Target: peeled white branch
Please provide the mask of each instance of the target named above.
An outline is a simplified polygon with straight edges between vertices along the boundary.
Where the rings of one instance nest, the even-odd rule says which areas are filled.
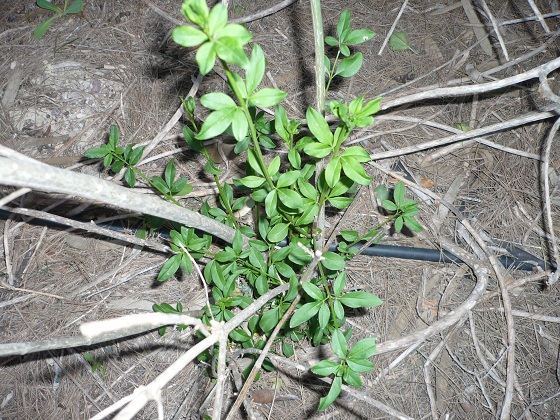
[[[142,194],[135,191],[95,177],[54,167],[34,160],[3,146],[0,146],[0,184],[21,187],[26,187],[46,192],[62,193],[98,201],[132,211],[159,217],[201,230],[230,243],[233,242],[234,230],[214,220],[156,197]]]

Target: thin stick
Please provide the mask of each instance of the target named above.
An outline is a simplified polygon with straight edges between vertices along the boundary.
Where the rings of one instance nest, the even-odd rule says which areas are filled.
[[[8,203],[16,199],[21,196],[26,194],[32,190],[29,188],[21,188],[17,190],[0,199],[0,207],[4,206]]]
[[[534,78],[538,78],[542,73],[548,74],[560,66],[560,57],[531,70],[511,77],[496,81],[487,83],[468,86],[463,86],[442,88],[438,88],[405,96],[381,103],[381,109],[384,110],[410,103],[423,101],[431,99],[453,97],[467,96],[476,93],[483,93],[493,91],[529,80]]]
[[[553,111],[546,111],[544,112],[532,112],[520,117],[488,126],[442,138],[430,141],[420,144],[370,155],[371,160],[378,160],[401,156],[437,147],[482,136],[500,131],[517,127],[530,123],[547,119],[553,117],[557,117],[557,113]]]
[[[545,31],[545,32],[549,33],[551,31],[550,30],[540,11],[534,2],[534,0],[527,0],[529,4],[536,16]]]
[[[485,0],[478,0],[481,1],[482,6],[487,16],[491,22],[492,26],[497,37],[503,53],[505,57],[506,60],[509,61],[509,56],[502,37],[498,27],[498,25],[491,12],[487,5]]]
[[[558,280],[560,275],[560,256],[555,236],[552,218],[552,212],[550,198],[549,176],[548,172],[550,159],[551,146],[555,136],[560,126],[560,118],[558,118],[552,127],[546,141],[543,159],[541,166],[541,177],[543,181],[543,196],[545,216],[545,225],[548,231],[549,237],[549,245],[551,248],[554,260],[555,270],[548,280],[548,284],[551,285],[555,284]]]
[[[408,0],[404,0],[404,1],[398,14],[396,18],[393,23],[393,24],[388,33],[378,53],[379,57],[381,55],[389,40],[392,34],[406,7],[408,3]]]
[[[32,218],[45,220],[67,226],[108,237],[155,250],[161,252],[167,253],[172,252],[169,247],[153,240],[144,240],[135,236],[117,232],[96,225],[93,221],[89,223],[76,221],[68,218],[37,210],[22,208],[3,207],[3,209],[14,213],[34,217]]]

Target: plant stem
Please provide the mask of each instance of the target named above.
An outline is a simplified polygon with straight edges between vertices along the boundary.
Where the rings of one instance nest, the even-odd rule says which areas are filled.
[[[222,65],[226,73],[230,87],[238,100],[248,122],[254,149],[260,167],[270,188],[274,188],[274,183],[266,167],[258,139],[258,137],[254,123],[249,111],[247,104],[241,93],[233,76],[233,74],[224,60],[220,59]]]

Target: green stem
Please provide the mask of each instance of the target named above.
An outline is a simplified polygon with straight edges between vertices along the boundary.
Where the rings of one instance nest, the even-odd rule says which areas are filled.
[[[225,61],[220,59],[222,65],[226,73],[228,80],[228,82],[238,101],[245,115],[248,122],[252,140],[253,141],[254,151],[261,170],[263,173],[270,188],[274,188],[273,180],[268,172],[260,146],[256,129],[248,108],[247,103],[241,94],[233,75]]]
[[[338,50],[336,57],[330,72],[329,75],[329,79],[327,83],[327,85],[325,89],[325,92],[328,92],[331,83],[335,76],[334,76],[339,58],[340,54],[340,50]]]

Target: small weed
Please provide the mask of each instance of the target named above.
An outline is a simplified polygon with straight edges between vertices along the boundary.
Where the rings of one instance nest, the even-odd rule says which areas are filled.
[[[54,15],[45,21],[41,22],[35,29],[33,34],[36,39],[41,38],[46,32],[55,20],[61,17],[66,16],[72,14],[80,14],[83,10],[83,0],[74,0],[72,3],[68,4],[68,0],[64,0],[63,8],[58,7],[47,0],[37,0],[36,2],[37,6],[48,11],[52,11]]]

